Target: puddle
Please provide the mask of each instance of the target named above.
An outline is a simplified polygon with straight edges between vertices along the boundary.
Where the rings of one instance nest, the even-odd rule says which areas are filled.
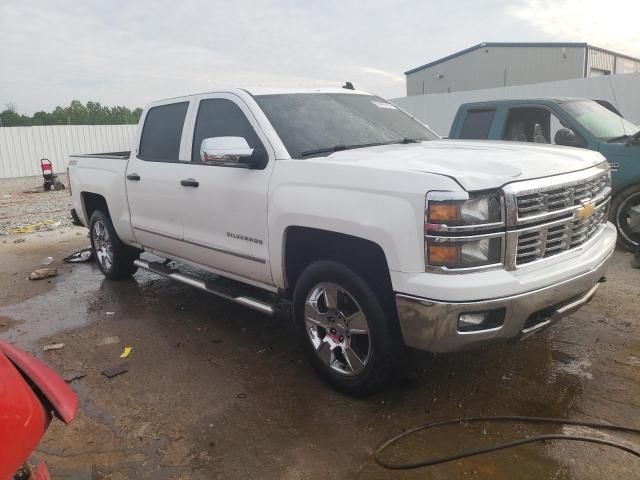
[[[555,362],[552,366],[552,372],[549,379],[556,381],[558,374],[566,374],[587,380],[593,380],[593,375],[589,370],[592,365],[591,361],[586,359],[582,360],[575,359],[568,362]]]
[[[34,348],[36,340],[60,331],[84,326],[91,321],[87,306],[98,290],[103,277],[100,271],[92,265],[74,266],[72,271],[62,271],[56,280],[54,288],[42,294],[30,298],[22,302],[0,307],[0,318],[7,327],[0,327],[3,339],[15,344],[21,348],[26,349]]]

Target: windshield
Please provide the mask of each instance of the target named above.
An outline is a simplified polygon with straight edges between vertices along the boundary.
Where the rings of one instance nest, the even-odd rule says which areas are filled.
[[[301,158],[309,156],[328,155],[337,150],[361,145],[365,146],[412,140],[421,141],[439,139],[437,135],[387,101],[375,96],[368,95],[340,93],[298,93],[292,94],[258,95],[255,99],[279,135],[292,158]]]
[[[617,115],[594,101],[573,101],[562,103],[561,107],[570,115],[582,126],[588,130],[591,134],[600,139],[609,139],[619,137],[630,136],[638,132],[640,128],[632,123]]]

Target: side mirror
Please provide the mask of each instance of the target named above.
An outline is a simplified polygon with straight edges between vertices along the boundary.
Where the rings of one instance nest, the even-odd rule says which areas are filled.
[[[214,137],[206,138],[202,141],[200,149],[200,158],[202,162],[209,162],[221,165],[242,167],[247,168],[263,168],[268,160],[266,152],[261,148],[254,149],[249,146],[245,138],[228,136],[226,137]]]
[[[559,145],[584,148],[586,145],[583,139],[575,133],[572,129],[566,128],[560,128],[556,133],[554,139],[554,143]]]

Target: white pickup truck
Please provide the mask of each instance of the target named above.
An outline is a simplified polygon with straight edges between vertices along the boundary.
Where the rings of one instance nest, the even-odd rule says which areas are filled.
[[[483,345],[493,341],[522,338],[540,330],[589,301],[603,278],[616,243],[616,229],[606,221],[611,189],[609,165],[599,153],[582,149],[495,142],[446,141],[396,106],[368,93],[345,89],[287,90],[233,89],[158,101],[144,109],[131,152],[71,156],[69,168],[73,213],[89,230],[98,267],[111,280],[127,279],[140,268],[164,275],[268,314],[291,310],[300,342],[314,368],[336,388],[354,394],[366,394],[386,386],[398,365],[403,345],[433,352],[447,352]],[[140,252],[147,251],[173,262],[141,260]]]

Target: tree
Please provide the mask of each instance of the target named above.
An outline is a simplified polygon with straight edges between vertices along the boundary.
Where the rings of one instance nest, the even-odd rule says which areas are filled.
[[[32,117],[18,114],[16,105],[12,103],[7,103],[4,111],[0,112],[0,125],[4,127],[19,126],[67,125],[126,124],[137,124],[143,110],[139,108],[132,110],[124,106],[107,107],[102,105],[98,101],[88,101],[85,106],[78,100],[73,100],[68,107],[57,106],[52,112],[41,111],[34,113]]]

